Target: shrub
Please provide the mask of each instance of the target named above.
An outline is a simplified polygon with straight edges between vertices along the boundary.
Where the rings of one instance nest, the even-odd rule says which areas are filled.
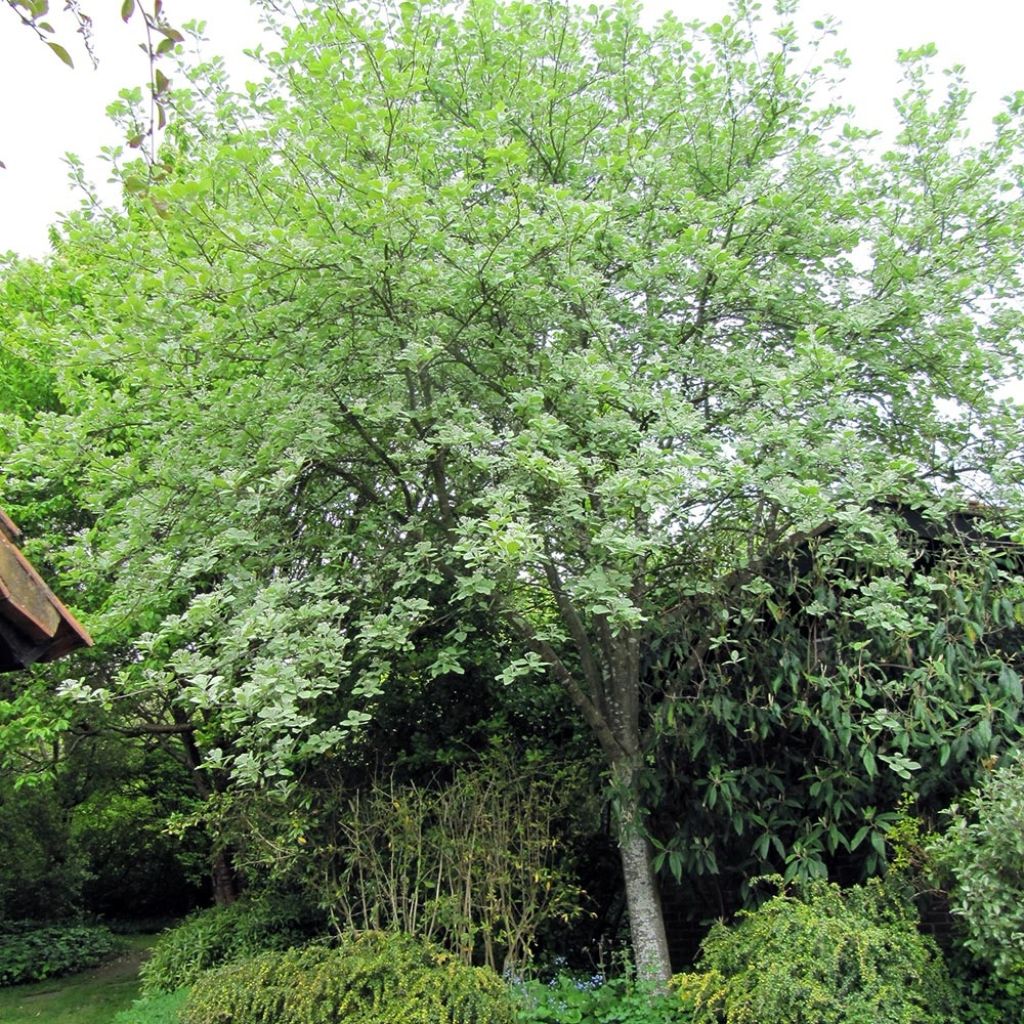
[[[118,1013],[110,1024],[179,1024],[179,1015],[188,993],[187,989],[183,988],[171,993],[163,993],[147,996],[134,1002],[132,1006]]]
[[[268,900],[241,900],[229,906],[208,908],[194,913],[166,932],[156,941],[151,958],[141,968],[143,991],[147,995],[172,991],[192,983],[204,970],[267,950],[281,950],[306,941],[308,937],[302,927],[299,912],[292,907]]]
[[[944,834],[933,838],[927,848],[940,872],[947,876],[951,910],[964,924],[963,946],[982,963],[989,965],[1000,978],[1020,990],[1024,981],[1024,781],[1024,760],[1020,756],[990,772],[962,803],[953,805],[947,813],[951,823]]]
[[[504,751],[495,750],[475,766],[460,769],[446,786],[437,787],[380,780],[364,793],[356,793],[333,821],[337,833],[318,846],[334,851],[334,865],[323,874],[338,881],[327,899],[344,932],[380,928],[416,933],[459,953],[465,963],[481,963],[508,975],[530,961],[539,928],[553,921],[567,922],[581,913],[581,892],[568,871],[557,828],[579,792],[572,770],[520,764]]]
[[[946,951],[950,973],[957,992],[958,1004],[954,1019],[957,1024],[1024,1024],[1024,987],[1021,983],[1022,979],[1004,979],[994,974],[990,967],[974,958],[961,946],[954,946]]]
[[[326,1024],[342,1020],[349,1024],[511,1024],[513,1017],[511,997],[503,981],[490,969],[467,966],[440,948],[399,933],[364,933],[344,938],[335,948],[319,945],[279,953],[265,953],[203,975],[195,985],[182,1013],[183,1024]]]
[[[847,890],[822,882],[810,883],[797,895],[782,891],[756,911],[745,912],[733,926],[716,925],[703,942],[697,973],[679,976],[672,981],[695,1024],[937,1024],[946,1020],[952,1003],[952,989],[937,947],[917,931],[916,913],[877,881]]]
[[[29,922],[6,922],[0,928],[0,986],[4,986],[41,980],[86,969],[104,960],[117,948],[118,942],[108,929],[98,926],[72,925],[39,925]]]
[[[529,982],[519,989],[519,1004],[516,1017],[518,1024],[687,1024],[692,1019],[678,999],[652,991],[650,986],[629,977],[581,979],[560,974],[551,983]]]

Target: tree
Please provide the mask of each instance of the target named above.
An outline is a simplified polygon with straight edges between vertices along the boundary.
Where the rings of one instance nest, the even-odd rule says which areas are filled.
[[[823,531],[892,583],[883,589],[831,562],[871,627],[912,641],[928,618],[901,615],[901,578],[914,564],[894,509],[911,507],[937,521],[973,494],[1019,523],[1020,409],[997,392],[1021,367],[1019,160],[1024,96],[1012,100],[987,144],[967,146],[961,124],[970,94],[957,74],[938,103],[930,97],[924,51],[907,53],[902,133],[886,152],[824,97],[829,61],[806,72],[794,30],[781,19],[764,54],[747,4],[714,25],[684,25],[671,16],[649,31],[630,2],[610,10],[472,0],[458,13],[426,1],[356,10],[325,2],[267,60],[267,79],[237,97],[196,71],[159,154],[120,166],[128,208],[73,218],[55,257],[90,298],[88,312],[60,330],[62,413],[38,416],[37,439],[14,454],[5,499],[15,505],[55,480],[73,479],[79,502],[96,520],[63,550],[83,581],[110,595],[89,626],[118,656],[99,700],[128,701],[183,731],[210,773],[235,785],[287,785],[306,762],[345,747],[397,672],[458,675],[482,641],[504,653],[504,681],[548,672],[602,751],[613,796],[635,955],[640,966],[664,977],[669,967],[643,796],[664,707],[686,698],[710,650],[730,647],[729,631],[686,632],[687,613],[764,593],[771,567]],[[674,630],[687,639],[670,679],[645,670],[653,643]]]

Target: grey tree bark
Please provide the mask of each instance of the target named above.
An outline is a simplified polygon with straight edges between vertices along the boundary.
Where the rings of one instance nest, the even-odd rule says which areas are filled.
[[[613,784],[618,797],[617,832],[634,956],[638,973],[662,987],[672,974],[659,887],[653,865],[653,853],[644,828],[644,811],[639,801],[638,767],[627,763],[613,768]]]
[[[616,827],[636,968],[660,986],[669,980],[671,969],[662,907],[652,853],[645,826],[646,813],[640,800],[643,763],[640,705],[640,641],[637,631],[623,630],[613,633],[606,620],[599,618],[597,636],[591,639],[552,565],[549,569],[550,586],[579,657],[581,678],[572,672],[552,646],[538,635],[522,617],[512,612],[508,617],[525,643],[544,660],[555,679],[559,681],[593,732],[611,768],[613,793],[617,804]]]

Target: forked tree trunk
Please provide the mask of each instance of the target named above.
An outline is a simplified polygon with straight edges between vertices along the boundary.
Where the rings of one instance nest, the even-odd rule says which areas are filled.
[[[591,728],[611,768],[613,792],[617,805],[616,826],[634,956],[638,970],[662,987],[672,975],[665,929],[651,847],[647,837],[645,815],[640,798],[643,758],[640,725],[640,643],[637,631],[612,632],[606,621],[600,621],[596,644],[592,642],[559,577],[553,562],[546,567],[553,594],[580,657],[582,677],[578,680],[549,642],[538,636],[526,620],[512,611],[508,618],[531,649],[543,659]]]

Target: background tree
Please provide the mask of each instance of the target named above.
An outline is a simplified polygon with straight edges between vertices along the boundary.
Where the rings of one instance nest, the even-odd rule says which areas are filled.
[[[732,600],[763,607],[773,567],[829,527],[835,551],[853,551],[867,571],[850,576],[841,557],[825,565],[829,586],[845,588],[849,614],[914,646],[939,600],[915,591],[916,616],[901,610],[914,560],[899,508],[939,523],[971,494],[1005,514],[996,532],[1016,529],[1020,476],[1020,411],[998,389],[1020,371],[1021,98],[998,119],[992,142],[968,147],[961,125],[969,93],[955,75],[938,103],[931,98],[922,53],[907,53],[902,133],[883,155],[826,96],[826,62],[806,71],[793,28],[780,22],[766,53],[745,4],[718,24],[643,27],[632,4],[605,11],[475,0],[456,14],[427,2],[353,10],[327,2],[288,32],[281,52],[267,57],[267,79],[237,97],[196,71],[158,158],[160,175],[141,162],[122,167],[129,207],[70,222],[56,257],[90,298],[90,318],[57,330],[62,411],[37,417],[37,437],[11,456],[5,500],[16,504],[56,480],[74,477],[77,501],[95,521],[63,550],[83,584],[106,595],[89,628],[123,655],[99,693],[84,679],[77,693],[159,710],[192,737],[206,771],[237,786],[287,786],[303,765],[342,748],[367,722],[412,653],[428,678],[460,673],[482,640],[498,640],[504,682],[548,672],[602,753],[613,801],[635,953],[640,966],[664,977],[669,967],[644,801],[663,711],[690,694],[711,651],[731,647]],[[646,671],[655,641],[678,631],[672,676]],[[726,609],[720,629],[687,629],[694,607]],[[843,670],[840,660],[801,677],[811,687]]]
[[[929,523],[909,509],[892,509],[909,562],[883,572],[861,560],[859,552],[827,530],[762,575],[755,588],[745,583],[719,606],[694,599],[682,623],[651,643],[646,671],[664,692],[677,692],[653,709],[658,737],[658,772],[653,776],[657,862],[707,892],[693,904],[696,918],[721,914],[754,877],[775,874],[802,881],[836,874],[846,882],[876,873],[885,860],[887,836],[912,800],[920,812],[937,812],[971,784],[980,766],[1019,743],[1021,732],[1021,550],[1007,538],[985,538],[981,508]],[[701,634],[714,637],[709,649],[682,682],[676,678]]]
[[[23,741],[21,755],[29,763],[22,767],[36,773],[32,785],[18,785],[26,779],[8,758],[0,777],[0,829],[8,854],[0,868],[0,920],[64,920],[98,914],[122,920],[178,916],[209,896],[204,870],[207,854],[201,843],[183,844],[166,833],[168,815],[185,813],[196,799],[174,760],[152,743],[129,742],[112,734],[101,736],[69,732],[60,743],[32,746]]]

